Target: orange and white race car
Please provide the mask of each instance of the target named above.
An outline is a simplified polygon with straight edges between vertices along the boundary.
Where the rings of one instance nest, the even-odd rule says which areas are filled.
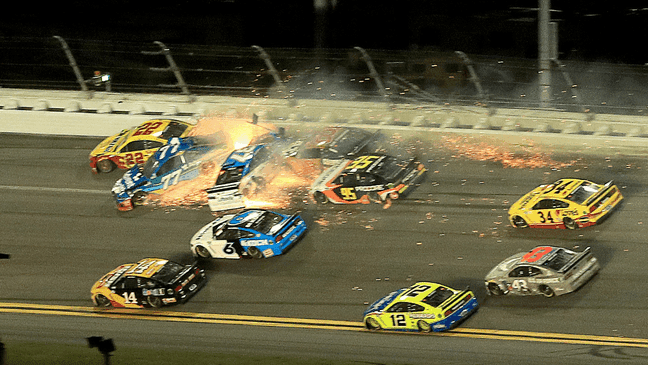
[[[94,173],[108,173],[116,168],[125,169],[130,169],[136,164],[142,164],[172,137],[186,137],[193,127],[192,124],[182,121],[170,119],[157,119],[150,120],[132,129],[124,129],[119,133],[107,138],[94,148],[89,157],[90,161],[90,167]]]

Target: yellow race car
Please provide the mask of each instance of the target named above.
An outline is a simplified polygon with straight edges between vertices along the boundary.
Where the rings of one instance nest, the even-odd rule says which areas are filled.
[[[90,167],[94,173],[106,173],[111,171],[116,168],[125,169],[131,168],[136,164],[142,164],[172,137],[186,137],[193,127],[192,124],[182,121],[170,119],[156,119],[147,121],[140,125],[132,129],[124,129],[119,133],[107,138],[94,148],[89,157],[90,161]]]
[[[379,330],[384,329],[400,331],[406,331],[437,332],[447,330],[455,327],[478,309],[478,303],[473,293],[469,290],[456,290],[440,284],[429,282],[419,282],[409,287],[397,290],[371,304],[364,313],[364,323],[366,328],[370,330]]]
[[[204,271],[195,264],[191,265],[183,265],[165,259],[153,258],[145,258],[136,263],[124,264],[109,272],[93,285],[91,289],[91,298],[96,306],[103,307],[125,307],[129,308],[158,307],[184,302],[199,291],[207,283]]]
[[[611,181],[603,185],[597,184],[587,180],[571,179],[561,179],[549,185],[541,185],[525,195],[513,204],[508,212],[510,222],[514,227],[523,228],[529,227],[540,228],[562,228],[573,229],[591,226],[600,222],[624,199],[616,185]]]

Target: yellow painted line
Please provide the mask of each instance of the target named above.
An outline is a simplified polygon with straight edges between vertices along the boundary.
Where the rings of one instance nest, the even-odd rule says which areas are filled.
[[[99,318],[137,319],[143,320],[242,325],[273,327],[359,331],[366,331],[362,322],[296,318],[237,315],[206,313],[163,311],[119,308],[108,309],[93,307],[33,304],[25,303],[0,303],[0,313],[35,314],[73,316]],[[648,348],[648,339],[591,335],[503,330],[467,328],[459,328],[450,331],[428,334],[441,337],[457,337],[482,339],[556,343],[586,345],[616,346]]]

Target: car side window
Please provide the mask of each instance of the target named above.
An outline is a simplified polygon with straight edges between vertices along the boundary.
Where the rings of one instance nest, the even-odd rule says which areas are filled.
[[[136,289],[139,287],[139,283],[138,278],[134,277],[126,277],[121,283],[121,288],[124,289]]]
[[[553,208],[567,208],[569,207],[569,203],[564,201],[558,200],[553,200]]]
[[[145,149],[145,144],[143,140],[139,140],[137,141],[133,141],[129,143],[120,150],[121,153],[139,151]]]
[[[374,184],[376,180],[374,176],[370,174],[362,173],[361,174],[357,174],[358,176],[358,182],[360,186],[365,186]]]
[[[178,168],[182,165],[182,161],[181,156],[176,156],[171,158],[165,163],[160,167],[156,175],[157,177],[162,176]]]
[[[252,238],[256,236],[253,232],[243,231],[244,230],[239,230],[239,238]]]
[[[526,277],[530,276],[530,267],[528,266],[519,266],[515,268],[509,273],[509,277]]]
[[[407,309],[408,303],[404,302],[400,302],[393,305],[386,310],[386,312],[405,312],[409,311]]]
[[[163,143],[157,141],[149,140],[144,140],[143,143],[143,149],[147,150],[150,149],[157,149],[163,146]]]
[[[408,303],[407,310],[409,312],[420,312],[425,310],[426,309],[422,306],[414,303]]]
[[[541,269],[534,267],[530,266],[529,269],[529,276],[533,276],[542,275],[543,273]]]
[[[532,209],[534,210],[547,209],[552,209],[554,206],[553,199],[543,199],[534,205]]]

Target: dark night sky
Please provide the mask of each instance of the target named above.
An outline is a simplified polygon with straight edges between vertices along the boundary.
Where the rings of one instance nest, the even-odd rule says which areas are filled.
[[[523,9],[537,7],[537,0],[464,0],[446,1],[424,0],[381,1],[369,0],[340,0],[323,16],[316,16],[312,0],[189,0],[179,1],[115,0],[99,2],[63,1],[34,5],[22,12],[3,11],[0,17],[0,37],[49,37],[57,35],[72,39],[149,42],[157,39],[169,44],[182,43],[248,47],[252,43],[268,47],[289,47],[310,48],[319,44],[329,48],[344,48],[360,46],[370,49],[426,49],[533,58],[537,56],[536,12]],[[642,39],[648,29],[648,4],[644,1],[552,0],[552,8],[561,11],[552,13],[552,18],[559,23],[561,58],[644,64],[648,61],[648,51],[642,42],[630,42],[635,39]]]

